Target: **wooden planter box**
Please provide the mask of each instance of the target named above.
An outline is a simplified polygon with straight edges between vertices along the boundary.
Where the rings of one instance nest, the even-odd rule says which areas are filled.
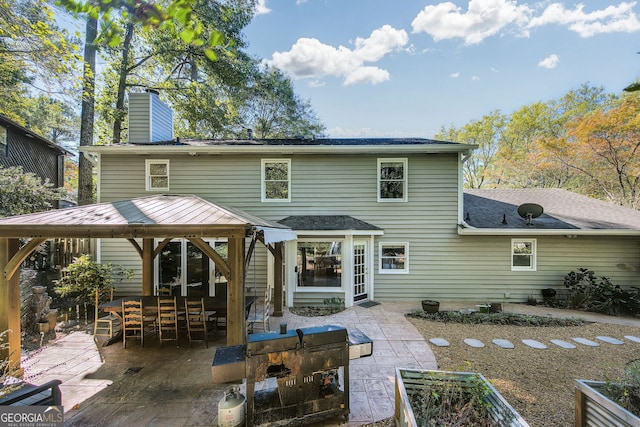
[[[595,426],[610,427],[640,427],[640,418],[636,416],[619,405],[600,392],[606,383],[598,381],[575,380],[575,427]]]
[[[470,387],[475,382],[468,380],[474,377],[478,378],[486,384],[490,391],[485,400],[491,404],[487,414],[500,426],[529,427],[529,425],[502,396],[481,374],[466,372],[457,372],[430,370],[419,370],[396,368],[395,405],[395,420],[396,426],[405,427],[418,427],[417,422],[409,402],[409,396],[421,390],[436,387],[444,380],[463,387]]]

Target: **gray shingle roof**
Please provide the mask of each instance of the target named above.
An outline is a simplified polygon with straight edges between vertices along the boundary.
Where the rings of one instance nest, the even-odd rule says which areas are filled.
[[[290,216],[283,219],[278,222],[294,230],[373,230],[383,230],[380,228],[368,223],[346,215],[301,215],[297,216]]]
[[[159,145],[192,146],[196,147],[201,146],[212,146],[263,145],[267,146],[288,145],[294,145],[317,146],[321,145],[342,146],[352,146],[357,145],[361,146],[374,145],[432,145],[436,144],[461,145],[456,143],[448,141],[442,141],[424,138],[316,138],[290,138],[286,139],[229,139],[211,140],[189,139],[182,139],[144,143],[136,143],[132,145]]]
[[[473,227],[480,228],[503,229],[541,229],[606,230],[640,230],[640,211],[623,207],[560,189],[502,189],[480,190],[474,189],[464,191],[464,204],[463,217],[466,223]],[[528,225],[526,220],[518,216],[517,207],[525,203],[534,203],[543,206],[544,212],[540,217],[532,220],[532,226]]]

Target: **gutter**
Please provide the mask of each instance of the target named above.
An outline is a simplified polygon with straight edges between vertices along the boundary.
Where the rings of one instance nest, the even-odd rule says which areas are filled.
[[[640,236],[640,230],[630,229],[600,229],[596,230],[580,229],[513,229],[515,228],[503,229],[487,228],[481,229],[473,227],[463,221],[458,224],[457,231],[459,235],[497,236],[564,236],[570,238],[574,238],[580,236],[596,236],[600,237],[611,236]]]

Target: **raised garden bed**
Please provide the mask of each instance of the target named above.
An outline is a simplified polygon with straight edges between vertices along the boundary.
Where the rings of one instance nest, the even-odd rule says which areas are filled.
[[[603,393],[607,385],[606,382],[599,381],[575,380],[575,427],[594,426],[621,427],[640,427],[640,418],[616,403]]]
[[[466,418],[468,422],[458,424],[462,426],[480,425],[495,426],[529,427],[529,425],[486,379],[480,373],[427,370],[420,370],[396,368],[396,387],[395,420],[397,426],[405,427],[415,427],[426,424],[434,420],[424,418],[434,416],[425,407],[424,400],[433,400],[433,406],[440,410],[445,406],[443,400],[450,400],[452,411],[458,412],[461,417]],[[419,407],[414,407],[413,402],[420,402]],[[442,420],[435,420],[436,424],[444,423]]]

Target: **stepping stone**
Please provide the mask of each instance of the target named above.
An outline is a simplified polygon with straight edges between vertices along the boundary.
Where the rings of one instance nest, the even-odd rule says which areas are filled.
[[[624,338],[635,342],[640,343],[640,338],[636,337],[637,336],[625,335]]]
[[[509,341],[505,339],[495,339],[491,341],[502,348],[509,349],[515,348],[514,344]]]
[[[446,340],[442,338],[431,338],[429,341],[436,346],[445,347],[449,346],[449,342]]]
[[[619,345],[624,344],[624,341],[612,337],[606,336],[598,336],[596,337],[599,341],[600,340],[610,344]]]
[[[547,347],[546,345],[538,341],[529,339],[524,339],[526,340],[522,340],[523,343],[533,348],[540,349],[546,349]]]
[[[464,339],[464,343],[472,347],[477,348],[481,348],[485,346],[485,344],[481,341],[476,339],[472,339],[466,338],[468,339]]]
[[[573,349],[577,347],[573,344],[563,340],[555,339],[553,339],[549,341],[553,342],[552,343],[562,348],[569,349]]]
[[[591,340],[584,338],[579,337],[577,338],[572,338],[572,340],[578,343],[588,346],[596,347],[600,345],[600,344]]]

